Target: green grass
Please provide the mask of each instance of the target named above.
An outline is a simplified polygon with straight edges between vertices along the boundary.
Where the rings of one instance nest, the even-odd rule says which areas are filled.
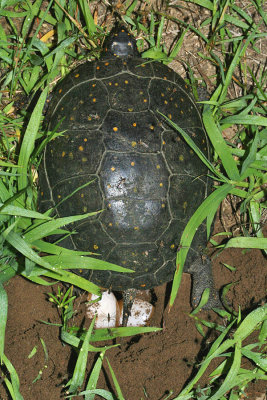
[[[0,68],[4,73],[1,80],[0,145],[0,358],[10,375],[4,379],[12,399],[22,399],[19,389],[19,378],[11,363],[4,354],[4,343],[8,301],[3,284],[18,273],[37,284],[52,285],[46,278],[70,283],[90,292],[100,295],[100,288],[69,271],[76,268],[127,270],[112,264],[100,262],[89,252],[74,252],[46,242],[45,236],[57,232],[64,233],[64,225],[79,219],[88,218],[89,214],[52,219],[48,212],[44,215],[36,212],[36,201],[37,197],[34,167],[38,168],[41,153],[46,143],[59,133],[53,132],[46,134],[42,131],[42,112],[47,95],[58,77],[64,77],[77,62],[86,58],[98,58],[105,35],[112,26],[100,26],[96,24],[85,0],[64,2],[52,0],[42,9],[42,0],[31,2],[8,1],[2,0],[0,8],[0,16],[5,17],[6,25],[0,25]],[[261,222],[266,203],[267,164],[266,95],[263,89],[266,85],[266,75],[263,65],[259,65],[257,76],[248,63],[246,56],[249,49],[260,55],[259,40],[263,39],[267,21],[263,9],[263,0],[249,0],[250,9],[240,8],[234,0],[215,1],[203,0],[182,2],[172,7],[190,7],[190,3],[198,4],[210,12],[199,26],[179,20],[171,15],[170,6],[158,11],[150,11],[149,21],[144,22],[143,14],[138,12],[137,0],[123,2],[121,18],[134,35],[138,34],[138,48],[145,51],[143,56],[166,64],[178,57],[188,32],[192,32],[199,37],[203,46],[198,56],[216,68],[216,74],[210,77],[214,89],[209,101],[204,102],[203,121],[214,151],[213,163],[209,161],[179,127],[175,127],[210,170],[211,177],[218,182],[213,192],[203,203],[192,217],[183,233],[177,256],[177,270],[174,277],[170,308],[177,294],[188,249],[193,239],[196,228],[206,219],[209,231],[214,216],[221,202],[228,194],[240,197],[240,217],[245,223],[239,237],[231,237],[222,248],[232,247],[261,249],[267,253],[267,239],[263,237]],[[262,306],[253,311],[244,318],[227,313],[228,327],[211,326],[221,332],[200,366],[196,375],[175,399],[235,399],[252,379],[265,379],[266,365],[263,354],[267,334],[266,307]],[[126,328],[92,331],[93,325],[78,338],[77,332],[68,326],[72,296],[68,292],[53,299],[62,312],[61,340],[80,349],[75,370],[69,385],[69,392],[72,396],[86,380],[85,368],[88,354],[92,350],[100,353],[90,376],[85,391],[79,394],[86,399],[94,399],[96,393],[107,399],[124,399],[116,376],[105,354],[109,347],[98,348],[93,346],[92,342],[152,331],[153,328],[134,329]],[[178,22],[182,31],[179,38],[168,52],[161,38],[168,21]],[[116,391],[116,395],[97,388],[98,378],[103,362],[107,363]],[[219,360],[222,354],[227,358],[211,374],[211,381],[207,389],[195,389],[199,380],[214,357]],[[12,111],[21,95],[39,98],[32,113],[28,114],[25,110],[13,115]],[[237,134],[231,142],[223,139],[223,131],[230,127],[236,127]],[[257,328],[259,332],[257,343],[244,346],[242,342]],[[243,357],[250,359],[256,365],[254,370],[243,370],[240,365]],[[204,333],[203,327],[211,324],[198,318],[196,310],[192,315],[200,332]],[[229,89],[234,85],[238,90],[238,98],[229,97]],[[188,65],[190,83],[195,90],[196,79]],[[228,333],[233,326],[236,330],[232,339],[228,338]],[[201,306],[208,300],[208,292],[204,293]],[[43,23],[48,24],[47,32],[43,31]],[[42,258],[39,253],[47,253]],[[256,346],[260,351],[253,351]],[[224,379],[223,384],[217,380]]]

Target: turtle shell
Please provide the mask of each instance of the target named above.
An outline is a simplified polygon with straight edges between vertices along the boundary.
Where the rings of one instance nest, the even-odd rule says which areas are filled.
[[[98,285],[115,290],[124,290],[129,288],[148,289],[171,280],[175,269],[176,254],[182,232],[187,222],[206,196],[208,191],[206,167],[173,128],[166,123],[160,112],[186,131],[203,153],[208,154],[208,144],[198,108],[185,81],[171,69],[159,63],[146,63],[138,56],[123,58],[108,55],[99,61],[83,63],[68,75],[56,88],[48,114],[50,130],[56,129],[65,133],[51,141],[46,147],[39,173],[40,194],[39,199],[40,210],[44,211],[55,205],[59,217],[104,210],[98,214],[73,224],[69,229],[76,232],[59,243],[63,247],[96,253],[105,260],[132,269],[135,273],[125,274],[107,271],[83,270],[80,274]],[[206,243],[205,227],[197,233],[188,254],[187,266],[199,256]],[[60,202],[74,192],[72,196]],[[84,185],[82,189],[74,191]]]

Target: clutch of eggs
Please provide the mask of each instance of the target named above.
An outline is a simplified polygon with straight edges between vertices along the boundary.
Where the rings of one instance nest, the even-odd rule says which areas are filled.
[[[92,319],[96,313],[97,317],[95,323],[95,328],[108,328],[117,327],[122,324],[123,304],[122,300],[118,302],[115,296],[112,292],[106,291],[102,293],[102,297],[99,301],[95,301],[99,298],[97,295],[91,294],[88,295],[89,304],[87,306],[86,316],[91,319]],[[133,303],[131,311],[131,315],[129,316],[127,326],[145,326],[148,322],[152,315],[153,311],[153,306],[148,302],[144,300],[136,298]]]

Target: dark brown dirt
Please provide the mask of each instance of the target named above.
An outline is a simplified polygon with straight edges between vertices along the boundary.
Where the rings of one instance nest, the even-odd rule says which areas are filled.
[[[162,400],[171,389],[176,396],[194,372],[194,365],[202,359],[214,337],[214,332],[203,339],[197,331],[193,321],[188,315],[190,311],[190,290],[191,280],[189,275],[184,274],[181,287],[173,309],[168,314],[168,307],[163,308],[166,301],[166,285],[154,289],[157,300],[155,313],[151,322],[151,326],[163,326],[163,331],[116,341],[122,345],[106,353],[119,381],[125,400],[139,400],[143,399]],[[73,371],[76,355],[69,346],[63,345],[59,338],[59,328],[42,324],[40,320],[61,323],[57,311],[48,300],[47,293],[53,289],[35,285],[20,277],[15,277],[6,286],[9,302],[9,306],[5,348],[6,356],[11,360],[19,375],[21,392],[25,400],[58,400],[64,393],[63,387],[70,377]],[[236,282],[228,295],[230,303],[237,309],[239,304],[244,314],[258,305],[265,298],[266,280],[266,261],[261,252],[256,250],[246,251],[230,249],[213,258],[213,265],[215,281],[218,288],[230,282]],[[247,395],[250,400],[263,399],[264,387],[263,381],[248,386]],[[105,361],[97,387],[112,390],[111,378]],[[75,305],[78,312],[72,324],[81,323],[84,308],[83,297],[77,300]],[[96,353],[90,353],[88,363],[88,376],[96,357]],[[10,400],[3,386],[0,387],[0,400]],[[49,355],[48,362],[45,362],[44,352],[40,340],[44,341]],[[226,263],[236,267],[236,272],[232,273],[221,264]],[[217,317],[211,312],[203,312],[202,316],[213,320]],[[37,346],[37,353],[32,359],[27,358],[34,346]],[[32,382],[38,375],[42,371],[41,378],[34,383]]]

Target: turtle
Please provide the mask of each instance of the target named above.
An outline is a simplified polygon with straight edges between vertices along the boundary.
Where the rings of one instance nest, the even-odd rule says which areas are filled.
[[[50,130],[59,130],[65,133],[49,142],[45,149],[39,171],[39,209],[43,212],[53,206],[60,217],[103,210],[94,216],[78,222],[69,227],[70,234],[60,242],[60,246],[70,249],[95,253],[104,260],[133,270],[131,274],[100,270],[81,270],[79,274],[103,288],[132,294],[137,290],[150,289],[172,280],[176,266],[176,257],[182,232],[190,218],[209,193],[211,189],[206,167],[175,129],[166,122],[165,116],[184,130],[208,158],[210,153],[208,138],[203,126],[200,111],[193,97],[189,86],[180,75],[164,64],[143,59],[138,51],[135,38],[123,27],[117,27],[109,37],[99,60],[82,63],[68,74],[55,88],[46,118]],[[210,259],[203,256],[207,241],[206,225],[202,224],[196,233],[188,254],[184,270],[193,275],[193,285],[191,297],[192,305],[196,307],[205,288],[210,287],[211,293],[207,308],[218,306],[218,293],[214,290]]]

